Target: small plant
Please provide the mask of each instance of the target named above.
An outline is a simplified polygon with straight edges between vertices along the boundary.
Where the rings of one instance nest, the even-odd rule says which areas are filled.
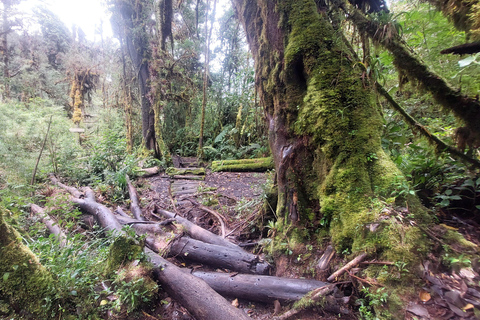
[[[360,315],[362,319],[370,320],[374,320],[378,319],[373,308],[381,306],[387,303],[388,295],[384,288],[377,289],[376,291],[372,291],[372,288],[363,287],[360,291],[364,294],[364,298],[356,300],[360,304],[359,309]]]

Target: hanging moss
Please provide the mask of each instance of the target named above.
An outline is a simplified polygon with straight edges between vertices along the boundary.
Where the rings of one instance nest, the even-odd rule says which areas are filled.
[[[0,317],[5,316],[17,318],[22,317],[28,319],[46,319],[50,318],[51,314],[55,314],[54,310],[56,306],[54,302],[55,296],[54,281],[51,275],[40,263],[36,256],[31,252],[29,248],[22,244],[20,234],[9,225],[7,223],[3,217],[9,213],[0,206],[0,296],[4,306],[0,308]],[[8,308],[4,308],[7,304]]]

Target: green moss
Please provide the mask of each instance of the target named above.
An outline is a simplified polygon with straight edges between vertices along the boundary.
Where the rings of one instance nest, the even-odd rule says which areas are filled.
[[[169,175],[169,176],[180,175],[192,174],[193,175],[205,175],[205,169],[203,168],[178,168],[170,167],[166,169],[165,173]]]
[[[461,247],[463,249],[460,251],[469,252],[478,252],[479,250],[478,246],[472,242],[466,240],[462,234],[455,230],[446,229],[446,231],[443,237],[448,244],[454,244]]]
[[[8,212],[0,206],[0,297],[2,297],[3,303],[2,310],[8,304],[10,312],[28,319],[45,319],[50,317],[50,314],[55,314],[56,305],[53,303],[55,295],[53,276],[42,266],[36,256],[26,246],[21,243],[21,237],[19,233],[6,223],[4,216]]]
[[[317,199],[320,204],[320,216],[330,219],[330,235],[338,252],[348,249],[354,252],[368,251],[377,253],[381,257],[412,263],[418,260],[420,254],[426,251],[427,240],[417,228],[390,220],[382,222],[383,226],[376,232],[369,231],[367,225],[380,220],[382,207],[374,204],[379,197],[386,197],[395,192],[398,186],[409,185],[400,171],[384,152],[381,146],[382,115],[368,84],[362,82],[359,72],[353,66],[354,62],[345,47],[328,20],[317,12],[313,1],[306,0],[296,1],[284,2],[282,7],[288,19],[288,38],[284,56],[285,66],[284,80],[286,84],[288,101],[288,128],[297,136],[307,136],[311,138],[314,157],[311,167],[314,175],[308,179],[308,186],[303,189],[308,190],[314,185],[315,193],[310,200]],[[402,196],[400,200],[409,205],[408,197]],[[422,215],[424,210],[419,206],[414,206]],[[297,173],[300,177],[305,172]]]
[[[138,258],[143,251],[143,244],[139,243],[139,241],[131,237],[122,235],[122,236],[117,237],[110,247],[109,250],[109,254],[105,271],[105,275],[109,275],[126,265],[130,262]]]
[[[266,158],[250,159],[232,160],[228,160],[212,161],[212,171],[216,172],[223,171],[235,171],[239,172],[246,171],[265,171],[270,170],[274,168],[273,161],[271,157]]]

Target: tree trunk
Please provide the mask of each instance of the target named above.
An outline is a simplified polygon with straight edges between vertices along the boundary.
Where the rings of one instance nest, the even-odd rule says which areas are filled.
[[[54,299],[55,299],[54,282],[52,275],[42,266],[35,255],[31,252],[29,248],[22,244],[22,236],[5,221],[4,216],[8,213],[0,206],[0,274],[2,278],[0,281],[0,295],[3,307],[0,311],[0,318],[7,318],[48,319],[52,310],[45,307],[45,301],[52,301],[52,306],[55,306]],[[4,303],[8,304],[11,314],[4,314]]]
[[[407,184],[405,178],[384,152],[381,146],[382,116],[373,96],[373,90],[361,80],[361,72],[353,68],[353,53],[349,51],[343,36],[331,24],[326,14],[318,12],[314,0],[290,0],[286,1],[256,0],[233,0],[237,12],[245,27],[248,41],[254,57],[256,69],[256,85],[261,102],[264,106],[269,128],[269,141],[277,175],[278,196],[277,215],[280,219],[288,219],[292,222],[307,224],[307,212],[316,212],[315,219],[327,221],[332,241],[340,252],[345,248],[354,251],[375,250],[390,258],[404,255],[407,261],[417,260],[417,254],[411,253],[424,239],[418,229],[407,227],[410,241],[405,246],[397,247],[389,245],[401,237],[400,233],[388,232],[388,228],[375,232],[366,231],[365,226],[379,219],[381,211],[371,207],[377,197],[388,197],[394,190],[394,182]]]
[[[10,84],[9,55],[8,40],[8,36],[11,31],[10,24],[8,20],[12,4],[10,0],[3,0],[2,25],[2,37],[1,41],[2,45],[1,45],[3,56],[3,67],[4,89],[4,95],[5,100],[10,98]]]
[[[148,11],[145,3],[137,1],[123,1],[116,4],[118,13],[121,15],[123,27],[123,34],[129,55],[135,71],[140,91],[140,97],[142,116],[142,130],[143,142],[146,148],[154,151],[156,156],[160,156],[155,136],[155,124],[154,111],[149,96],[151,92],[149,66],[149,58],[148,48],[149,46],[147,32],[144,24]]]

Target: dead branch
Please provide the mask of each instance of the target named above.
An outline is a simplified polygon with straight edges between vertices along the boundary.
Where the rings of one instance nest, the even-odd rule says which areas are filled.
[[[202,210],[207,212],[215,216],[219,221],[221,226],[222,238],[225,238],[226,236],[226,229],[224,220],[226,219],[221,215],[221,214],[214,210],[197,202],[197,201],[190,199],[186,199],[188,200],[193,204]]]
[[[32,213],[40,217],[41,221],[44,223],[51,234],[54,234],[59,242],[59,246],[61,247],[65,246],[67,242],[67,238],[65,234],[62,230],[58,225],[58,223],[54,220],[46,213],[44,209],[39,206],[35,204],[31,204],[30,206]]]
[[[163,209],[157,208],[157,212],[168,218],[173,218],[184,227],[186,231],[192,238],[216,245],[229,247],[233,249],[237,249],[243,250],[235,244],[211,232],[200,227],[186,219],[182,217],[177,216],[173,213]]]
[[[283,315],[276,317],[272,318],[275,320],[284,320],[288,319],[309,307],[310,307],[319,302],[321,298],[322,298],[329,294],[333,291],[334,285],[329,285],[314,290],[309,293],[308,294],[308,305],[306,306],[299,307],[295,307],[283,314]]]
[[[197,320],[250,319],[240,310],[235,308],[227,301],[212,289],[203,281],[190,274],[184,272],[179,268],[161,257],[146,247],[145,252],[151,261],[156,267],[153,274],[170,295],[177,299]],[[125,234],[120,224],[110,210],[101,204],[96,203],[91,189],[86,188],[85,195],[86,199],[72,198],[72,200],[83,209],[96,217],[100,225],[107,230],[111,230],[123,235]],[[80,193],[74,188],[69,189],[78,194]]]
[[[217,320],[234,319],[245,320],[250,319],[243,311],[234,307],[226,300],[212,289],[202,280],[182,271],[174,265],[148,249],[144,249],[150,260],[156,267],[154,270],[154,276],[162,285],[168,293],[178,301],[198,320]]]
[[[341,268],[328,277],[327,280],[328,281],[330,282],[335,280],[338,277],[344,273],[348,270],[355,266],[362,261],[367,257],[367,253],[362,253],[362,254],[358,256]]]
[[[132,184],[127,174],[126,177],[128,189],[129,196],[131,201],[130,202],[130,209],[133,215],[137,220],[143,221],[145,220],[142,216],[142,211],[139,204],[138,194],[135,188]]]
[[[68,186],[62,183],[52,174],[50,174],[49,177],[52,182],[56,185],[62,188],[67,191],[73,196],[76,198],[80,198],[84,195],[79,190],[73,187]]]

